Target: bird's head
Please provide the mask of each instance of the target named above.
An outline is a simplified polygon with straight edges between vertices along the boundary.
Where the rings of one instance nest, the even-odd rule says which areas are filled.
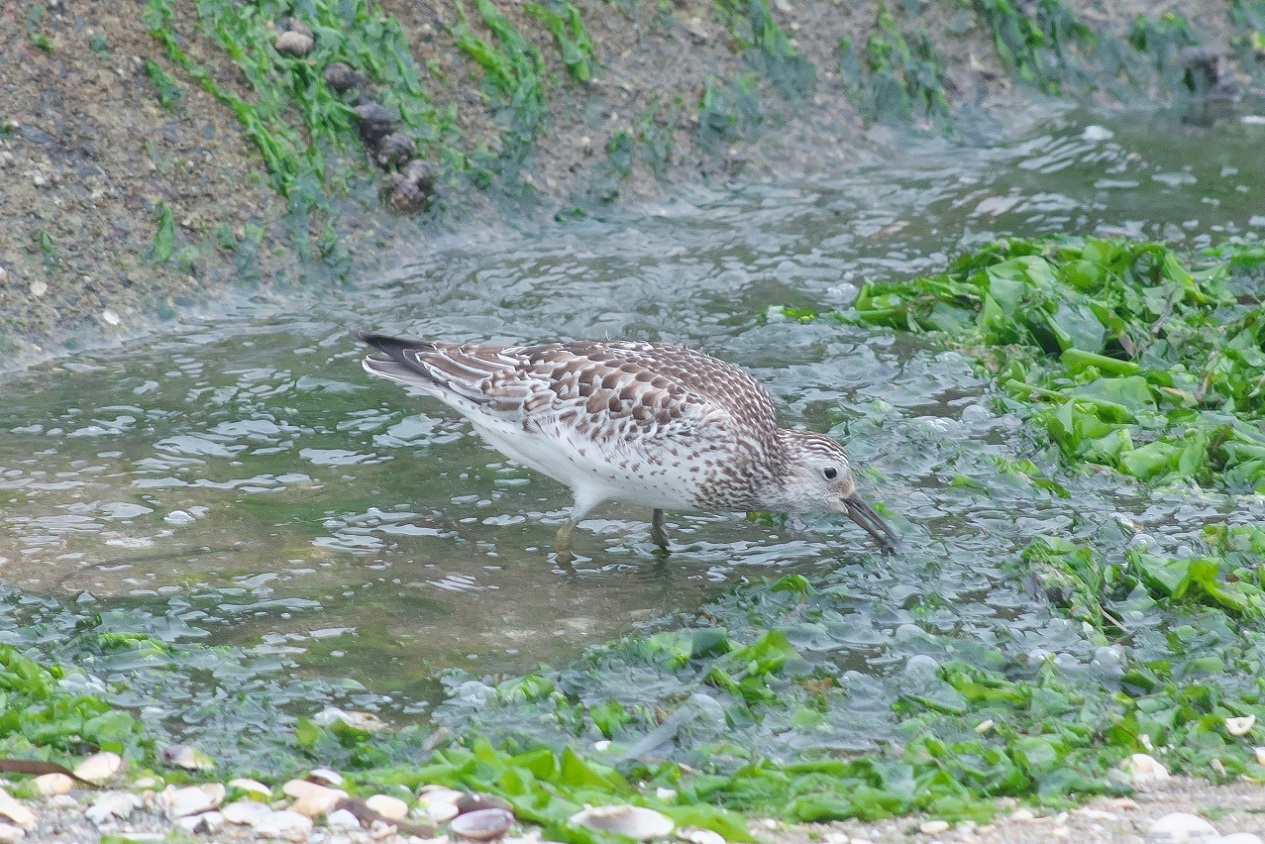
[[[782,430],[781,436],[788,458],[787,470],[782,491],[783,505],[791,513],[828,511],[841,514],[855,522],[874,538],[885,553],[894,550],[898,543],[897,535],[857,493],[849,458],[843,447],[828,437],[814,432]]]

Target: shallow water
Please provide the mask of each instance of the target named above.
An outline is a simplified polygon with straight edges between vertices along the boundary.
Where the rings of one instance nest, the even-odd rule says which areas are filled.
[[[1117,481],[1083,479],[1070,502],[1038,493],[1022,482],[998,493],[999,460],[1042,457],[1014,420],[989,410],[987,386],[960,357],[887,334],[825,322],[803,325],[767,314],[774,305],[834,307],[849,303],[863,280],[937,271],[953,253],[1007,234],[1117,233],[1198,243],[1265,229],[1265,125],[1233,117],[1204,127],[1156,112],[1095,116],[1077,112],[1056,117],[987,149],[928,143],[885,165],[669,203],[641,212],[448,243],[414,258],[386,277],[357,279],[352,289],[241,303],[233,312],[119,349],[72,355],[0,381],[0,572],[9,588],[0,639],[24,644],[101,613],[114,629],[140,629],[165,639],[240,646],[298,676],[363,683],[360,705],[399,714],[425,709],[445,667],[498,674],[569,659],[586,646],[690,612],[740,581],[848,570],[857,611],[821,640],[849,668],[881,677],[894,660],[890,633],[909,619],[968,637],[1007,635],[1034,647],[1056,648],[1066,632],[1032,610],[1021,590],[1007,584],[1003,564],[1040,532],[1087,533],[1127,519],[1177,545],[1218,513],[1236,522],[1263,518],[1261,501],[1148,495]],[[777,528],[731,515],[668,514],[675,549],[666,561],[652,554],[647,514],[609,506],[581,525],[573,570],[552,565],[548,551],[570,500],[564,488],[504,460],[445,407],[363,374],[351,326],[421,337],[514,342],[602,337],[679,341],[750,368],[772,390],[786,423],[831,432],[849,444],[869,500],[883,503],[909,548],[900,557],[879,559],[856,527],[814,516],[803,529]],[[988,493],[949,482],[973,473],[987,480]],[[132,667],[104,665],[120,677]]]

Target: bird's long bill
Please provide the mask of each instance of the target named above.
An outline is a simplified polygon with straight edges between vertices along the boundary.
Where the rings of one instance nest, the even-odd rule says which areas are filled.
[[[877,541],[883,553],[893,553],[899,544],[899,539],[890,526],[886,524],[873,508],[858,496],[854,494],[841,502],[840,512],[845,515],[861,527]]]

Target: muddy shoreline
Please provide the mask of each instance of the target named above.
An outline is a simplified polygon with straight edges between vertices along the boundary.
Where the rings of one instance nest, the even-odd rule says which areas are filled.
[[[19,0],[0,11],[0,87],[7,95],[0,128],[0,352],[7,370],[70,350],[135,338],[236,291],[354,282],[443,234],[637,204],[693,186],[715,187],[831,169],[896,154],[912,134],[966,137],[953,115],[983,115],[1000,122],[1053,94],[1100,104],[1209,96],[1199,65],[1178,49],[1191,42],[1214,58],[1232,97],[1260,89],[1260,63],[1244,45],[1245,30],[1220,1],[1184,4],[1179,21],[1138,17],[1153,10],[1141,3],[1019,5],[1009,21],[989,18],[982,6],[929,4],[892,14],[879,5],[776,1],[757,22],[703,1],[579,6],[595,58],[590,78],[579,82],[548,32],[515,4],[504,4],[500,21],[518,31],[543,68],[531,147],[508,168],[511,110],[489,88],[488,73],[457,45],[461,30],[496,46],[488,21],[445,3],[386,1],[377,20],[396,20],[445,138],[417,143],[440,177],[430,209],[416,217],[391,211],[389,179],[362,148],[325,161],[326,201],[304,209],[278,191],[255,137],[224,102],[258,96],[245,70],[217,45],[206,17],[217,3],[172,4],[162,30],[187,62],[175,63],[155,35],[154,0],[119,6],[101,1]],[[1034,48],[1029,56],[998,52],[1007,26],[1046,19],[1053,8],[1075,23],[1067,44]],[[898,114],[885,113],[880,85],[893,79],[905,87]],[[1133,58],[1109,68],[1104,44]],[[1049,33],[1072,24],[1046,22]],[[283,8],[269,1],[258,14]]]

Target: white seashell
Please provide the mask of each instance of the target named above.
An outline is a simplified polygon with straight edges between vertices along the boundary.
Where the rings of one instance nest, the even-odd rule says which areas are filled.
[[[1255,747],[1255,754],[1258,764],[1265,766],[1265,747]]]
[[[447,823],[460,814],[458,807],[452,803],[440,801],[432,801],[425,803],[419,804],[425,818],[437,824]]]
[[[1164,815],[1153,822],[1147,833],[1148,839],[1159,844],[1175,844],[1179,842],[1216,841],[1219,836],[1212,824],[1202,818],[1189,813],[1175,812]]]
[[[146,789],[155,789],[160,788],[164,783],[163,779],[153,776],[146,776],[138,777],[131,785],[132,788],[145,790]]]
[[[656,790],[656,796],[659,800],[668,801],[675,799],[678,793],[673,789],[662,787],[658,787]]]
[[[1169,772],[1161,763],[1148,754],[1134,754],[1122,763],[1122,768],[1129,777],[1131,783],[1135,786],[1161,782],[1169,779]]]
[[[345,809],[339,809],[327,816],[326,821],[327,826],[332,830],[346,831],[360,829],[360,822],[356,815]]]
[[[1256,716],[1250,714],[1246,716],[1234,718],[1226,718],[1225,723],[1228,731],[1234,736],[1243,736],[1252,730],[1256,721]]]
[[[253,800],[242,799],[223,807],[221,813],[225,821],[232,824],[249,825],[254,825],[264,817],[273,811],[268,805]]]
[[[344,784],[344,779],[339,773],[327,768],[317,768],[310,771],[308,777],[313,782],[331,787],[340,787]]]
[[[613,742],[604,739],[594,742],[593,749],[598,752],[604,752],[610,748]]]
[[[348,796],[344,791],[310,783],[311,788],[304,790],[289,808],[293,811],[310,818],[314,818],[326,815],[335,810],[337,805]]]
[[[313,716],[312,721],[319,726],[327,727],[340,720],[349,727],[371,733],[381,732],[389,728],[388,724],[372,713],[360,711],[349,711],[330,706]]]
[[[25,837],[26,833],[24,829],[5,823],[0,823],[0,842],[4,842],[8,844],[19,841]]]
[[[35,786],[40,795],[46,797],[70,792],[74,786],[74,780],[68,775],[61,773],[51,773],[38,776],[34,779]]]
[[[985,720],[976,725],[974,729],[977,734],[983,735],[988,733],[994,729],[996,723],[991,719],[985,719]]]
[[[78,779],[99,785],[108,780],[121,770],[123,766],[123,758],[114,752],[101,752],[91,756],[74,769],[74,774]]]
[[[618,833],[642,841],[663,837],[671,833],[675,825],[673,821],[664,815],[654,810],[630,805],[609,805],[587,808],[570,817],[570,822],[593,829]]]
[[[725,844],[725,839],[718,833],[712,830],[695,827],[686,827],[676,830],[676,837],[691,844]]]
[[[259,836],[264,837],[282,838],[294,841],[304,840],[310,835],[313,825],[311,819],[296,812],[285,810],[271,812],[254,824],[254,830]]]
[[[946,821],[942,820],[930,820],[920,824],[919,831],[925,835],[937,835],[946,831],[950,828],[950,824]]]
[[[163,753],[163,759],[171,764],[191,771],[200,770],[209,770],[215,768],[216,764],[208,754],[194,747],[184,744],[174,744],[167,747]]]
[[[140,796],[134,793],[118,791],[101,793],[84,812],[85,816],[95,824],[100,825],[113,819],[126,819],[132,812],[141,807],[143,802]]]
[[[366,806],[390,820],[402,820],[408,815],[408,804],[395,797],[383,794],[375,794],[366,799]]]
[[[510,812],[499,808],[490,808],[464,813],[451,820],[450,828],[453,832],[464,837],[481,841],[496,838],[504,834],[513,823],[514,817]]]
[[[168,818],[174,819],[203,813],[216,808],[223,802],[226,792],[225,786],[216,782],[203,785],[178,788],[170,786],[157,796],[159,803],[165,808]]]
[[[34,813],[26,806],[15,799],[0,787],[0,817],[6,818],[19,827],[28,828],[34,825],[36,820]]]
[[[437,784],[428,784],[423,786],[419,790],[419,801],[434,800],[440,800],[446,802],[454,803],[463,796],[464,792],[456,790]]]
[[[230,788],[261,796],[265,799],[271,798],[272,792],[270,787],[256,780],[247,778],[236,778],[229,781],[227,785]]]

